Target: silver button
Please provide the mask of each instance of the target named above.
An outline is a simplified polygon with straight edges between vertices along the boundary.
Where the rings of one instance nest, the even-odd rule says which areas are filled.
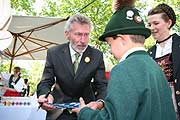
[[[177,79],[175,79],[174,82],[177,83]]]
[[[178,95],[180,95],[180,91],[177,90],[176,93]]]

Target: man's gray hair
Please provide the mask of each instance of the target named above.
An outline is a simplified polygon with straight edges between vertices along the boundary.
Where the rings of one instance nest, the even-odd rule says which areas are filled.
[[[68,31],[67,32],[71,31],[72,26],[74,23],[78,23],[82,25],[84,24],[88,24],[91,30],[92,27],[91,20],[86,16],[82,14],[74,14],[74,15],[70,17],[66,23],[65,28],[64,26],[64,31]]]

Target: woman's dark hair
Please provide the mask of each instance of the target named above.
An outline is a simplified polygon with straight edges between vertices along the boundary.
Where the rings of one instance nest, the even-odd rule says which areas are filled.
[[[167,22],[170,18],[172,22],[172,23],[170,27],[170,28],[173,27],[176,22],[176,16],[174,11],[171,7],[166,4],[163,3],[156,6],[156,7],[152,9],[148,12],[148,16],[156,14],[162,14],[162,19],[163,19]]]
[[[14,67],[14,71],[19,72],[20,72],[21,68],[19,67]]]

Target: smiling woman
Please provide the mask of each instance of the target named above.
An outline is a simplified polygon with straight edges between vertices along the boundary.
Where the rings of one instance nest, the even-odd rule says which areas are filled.
[[[148,13],[148,23],[152,33],[153,38],[156,40],[156,44],[149,49],[148,52],[153,59],[157,62],[162,69],[166,76],[168,82],[171,89],[172,95],[172,99],[174,104],[174,108],[177,114],[178,120],[180,120],[180,104],[179,106],[180,100],[179,96],[180,86],[180,59],[179,55],[180,51],[180,37],[177,33],[171,34],[171,31],[172,27],[178,22],[175,20],[178,20],[174,10],[173,9],[173,8],[166,4],[162,3],[151,9]]]

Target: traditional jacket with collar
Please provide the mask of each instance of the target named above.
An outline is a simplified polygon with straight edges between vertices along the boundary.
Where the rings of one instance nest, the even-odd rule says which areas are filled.
[[[176,34],[171,35],[173,36],[172,39],[172,55],[173,71],[173,80],[175,84],[174,86],[175,90],[175,94],[178,110],[179,114],[180,112],[180,36],[179,36]],[[155,58],[156,50],[156,45],[152,46],[148,51],[148,52],[153,59]]]
[[[169,87],[166,79],[160,67],[150,57],[145,51],[137,51],[130,54],[125,60],[121,62],[117,65],[111,70],[109,83],[107,91],[107,95],[105,99],[104,110],[93,110],[87,107],[81,109],[78,116],[78,120],[176,120],[176,116],[173,105],[171,97],[171,91]]]

